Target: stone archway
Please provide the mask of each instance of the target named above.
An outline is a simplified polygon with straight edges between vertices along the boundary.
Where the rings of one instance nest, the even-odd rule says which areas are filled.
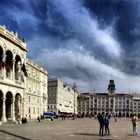
[[[15,118],[16,120],[21,119],[22,110],[21,109],[21,105],[22,99],[21,101],[21,96],[18,92],[15,97]]]
[[[3,105],[3,94],[1,90],[0,91],[0,120],[2,120],[3,111],[3,107],[2,109]]]
[[[6,97],[6,116],[7,120],[11,119],[12,117],[12,108],[13,96],[11,92],[7,92]]]

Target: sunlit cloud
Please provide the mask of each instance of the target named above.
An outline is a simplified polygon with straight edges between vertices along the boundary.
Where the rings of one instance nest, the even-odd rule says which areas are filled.
[[[80,2],[81,1],[69,0],[66,1],[64,0],[58,1],[60,0],[52,1],[50,0],[49,2],[55,6],[56,7],[54,7],[56,11],[61,13],[66,19],[74,31],[75,32],[85,37],[85,40],[89,40],[91,45],[90,47],[102,47],[109,56],[114,57],[120,57],[121,53],[121,49],[120,44],[117,40],[113,35],[113,28],[110,28],[111,25],[108,26],[104,29],[100,29],[98,22],[94,16],[91,17],[87,9],[84,8]],[[51,21],[52,23],[52,20]]]

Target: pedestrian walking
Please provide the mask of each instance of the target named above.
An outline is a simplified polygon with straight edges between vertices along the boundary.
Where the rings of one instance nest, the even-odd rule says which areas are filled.
[[[40,122],[40,116],[37,117],[38,122]]]
[[[100,127],[99,130],[99,135],[102,135],[103,137],[104,133],[104,122],[103,115],[105,114],[101,114],[99,113],[97,117],[99,122]]]
[[[72,117],[74,121],[75,119],[75,114],[72,114]]]
[[[135,113],[132,118],[132,123],[133,131],[133,135],[137,135],[137,123],[138,119]]]
[[[115,114],[114,117],[115,122],[117,122],[117,116]]]

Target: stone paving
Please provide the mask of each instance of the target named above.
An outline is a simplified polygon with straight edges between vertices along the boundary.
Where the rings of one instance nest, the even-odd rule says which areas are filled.
[[[140,140],[140,133],[139,131],[137,136],[133,136],[132,133],[131,119],[121,118],[116,121],[115,123],[113,117],[110,122],[110,126],[111,134],[110,136],[98,136],[98,133],[99,125],[97,120],[93,118],[76,118],[75,120],[67,119],[62,121],[61,119],[56,120],[52,121],[45,120],[39,123],[40,122],[34,121],[28,122],[28,124],[3,124],[0,128],[0,140]],[[140,128],[140,121],[138,124],[138,128]]]

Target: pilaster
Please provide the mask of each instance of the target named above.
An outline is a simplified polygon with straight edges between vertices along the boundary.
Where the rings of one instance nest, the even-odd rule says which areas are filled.
[[[13,96],[12,103],[12,120],[15,121],[15,98]]]
[[[7,121],[6,116],[6,97],[3,97],[2,102],[3,102],[2,106],[3,104],[2,110],[3,108],[2,121],[5,122]]]
[[[15,80],[15,60],[12,61],[13,66],[12,71],[12,79]]]

